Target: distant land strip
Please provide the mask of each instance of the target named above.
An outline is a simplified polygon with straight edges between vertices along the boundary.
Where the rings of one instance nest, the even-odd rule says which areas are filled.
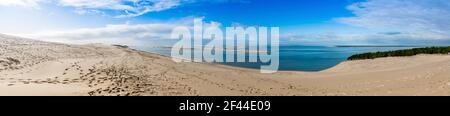
[[[422,46],[408,45],[337,45],[334,47],[424,47]]]

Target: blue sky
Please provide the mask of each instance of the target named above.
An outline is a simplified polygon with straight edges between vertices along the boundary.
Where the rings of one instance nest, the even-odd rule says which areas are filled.
[[[215,2],[195,3],[182,6],[177,8],[164,11],[157,13],[151,13],[145,14],[137,18],[144,20],[153,18],[168,19],[175,17],[181,17],[194,16],[205,17],[205,20],[216,21],[220,22],[225,25],[229,25],[233,23],[240,23],[248,25],[284,26],[297,26],[307,24],[318,24],[329,21],[332,18],[337,17],[352,16],[352,13],[347,10],[345,7],[351,3],[344,0],[324,0],[320,1],[314,0],[289,0],[285,1],[273,0],[248,0],[245,2],[225,2],[219,3]]]
[[[191,25],[194,18],[202,18],[208,25],[218,25],[225,27],[234,25],[280,27],[282,40],[286,43],[323,45],[348,44],[433,44],[449,45],[450,41],[450,1],[446,0],[0,0],[0,25],[4,28],[0,28],[0,33],[10,34],[51,41],[77,43],[88,43],[97,42],[106,43],[137,44],[143,41],[162,40],[167,39],[168,35],[173,27],[187,25]]]

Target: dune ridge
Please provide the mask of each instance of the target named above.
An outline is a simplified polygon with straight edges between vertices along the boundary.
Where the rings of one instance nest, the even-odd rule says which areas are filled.
[[[91,96],[158,96],[165,95],[182,96],[209,95],[216,96],[220,95],[231,96],[276,96],[295,95],[299,96],[322,95],[332,96],[351,95],[450,95],[450,55],[420,55],[409,57],[382,58],[371,60],[348,61],[330,69],[319,72],[280,72],[272,74],[262,74],[257,70],[236,68],[214,64],[200,63],[174,63],[168,57],[121,47],[97,44],[83,45],[74,45],[46,42],[5,35],[0,35],[0,95],[36,95],[49,96],[53,95],[62,96],[72,95]]]

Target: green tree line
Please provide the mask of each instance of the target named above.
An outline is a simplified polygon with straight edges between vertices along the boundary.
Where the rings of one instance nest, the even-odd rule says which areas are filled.
[[[450,51],[450,46],[448,47],[431,47],[421,48],[417,48],[402,50],[391,51],[383,52],[374,52],[359,54],[354,55],[348,58],[348,60],[356,60],[373,59],[385,57],[399,57],[408,56],[412,56],[420,54],[448,54]]]

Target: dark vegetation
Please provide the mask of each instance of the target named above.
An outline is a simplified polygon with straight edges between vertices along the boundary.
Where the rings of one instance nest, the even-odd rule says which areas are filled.
[[[374,52],[359,54],[354,55],[348,58],[348,60],[356,60],[373,59],[387,57],[399,57],[408,56],[412,56],[420,54],[449,54],[450,50],[450,46],[448,47],[431,47],[421,48],[417,48],[402,50],[393,51],[381,52]]]
[[[128,48],[130,47],[126,45],[122,45],[114,44],[116,45],[112,45],[114,46],[122,48]]]

